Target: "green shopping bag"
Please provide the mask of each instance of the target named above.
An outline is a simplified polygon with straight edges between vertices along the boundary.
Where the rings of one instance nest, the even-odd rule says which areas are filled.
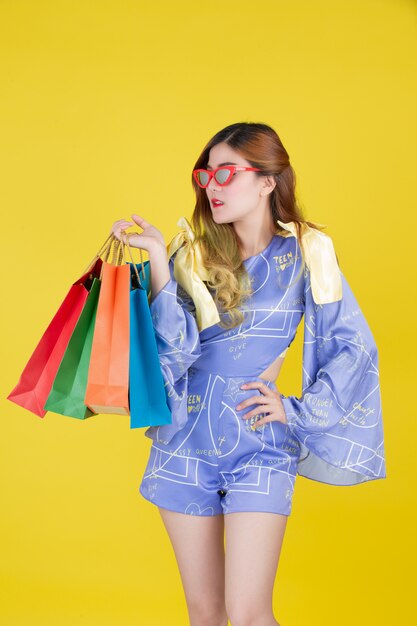
[[[94,278],[89,294],[76,326],[73,332],[54,380],[53,385],[44,407],[47,410],[70,417],[84,419],[96,414],[87,407],[84,402],[95,323],[101,283],[100,279]]]

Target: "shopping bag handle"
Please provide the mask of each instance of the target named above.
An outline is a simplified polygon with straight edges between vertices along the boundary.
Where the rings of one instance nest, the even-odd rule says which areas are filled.
[[[114,244],[113,255],[112,264],[115,265],[122,265],[124,262],[124,248],[119,239],[115,238]]]
[[[133,258],[131,247],[129,244],[129,236],[137,234],[138,233],[127,233],[123,230],[120,232],[126,237],[126,242],[120,240],[111,232],[83,273],[86,274],[100,257],[104,255],[103,261],[108,263],[112,245],[114,244],[113,251],[113,255],[111,263],[115,265],[123,265],[125,261],[125,249],[127,248],[138,280],[138,284],[143,287],[142,281],[139,274],[136,264]],[[144,282],[146,278],[144,267],[142,247],[140,249],[141,269],[143,280]],[[103,265],[100,274],[100,279],[102,275]]]
[[[102,281],[102,277],[105,263],[106,263],[113,265],[122,265],[124,262],[124,250],[121,246],[121,243],[117,237],[113,233],[111,236],[112,238],[106,250],[106,255],[104,261],[106,262],[102,264],[100,271],[100,275],[99,277]],[[114,243],[112,261],[109,260],[110,250]]]
[[[100,257],[103,253],[105,255],[104,261],[107,261],[110,253],[111,246],[115,237],[113,233],[111,233],[106,240],[87,267],[83,273],[83,275],[87,273]]]
[[[129,236],[137,234],[138,233],[126,233],[123,229],[121,232],[122,239],[121,242],[123,249],[124,250],[127,246],[129,253],[138,280],[138,284],[143,288],[142,282],[139,275],[136,264],[133,258],[132,251],[129,242]],[[145,276],[144,265],[143,261],[142,248],[140,248],[141,268],[144,282],[146,277]],[[126,244],[123,240],[123,234],[126,239]]]

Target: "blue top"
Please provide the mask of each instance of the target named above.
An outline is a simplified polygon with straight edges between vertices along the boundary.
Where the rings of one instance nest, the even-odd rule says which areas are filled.
[[[243,261],[252,282],[253,294],[241,307],[246,321],[229,331],[216,324],[199,332],[192,299],[174,278],[174,253],[169,260],[171,278],[150,303],[160,362],[173,424],[149,427],[144,434],[151,439],[169,441],[188,419],[187,406],[188,371],[191,367],[230,376],[239,375],[259,376],[279,355],[283,355],[294,338],[301,320],[304,315],[302,398],[281,395],[289,427],[301,443],[302,451],[297,472],[306,477],[331,484],[346,485],[386,477],[377,348],[372,333],[349,285],[339,268],[343,294],[340,300],[317,305],[312,296],[310,268],[303,264],[298,238],[275,235],[263,251]]]

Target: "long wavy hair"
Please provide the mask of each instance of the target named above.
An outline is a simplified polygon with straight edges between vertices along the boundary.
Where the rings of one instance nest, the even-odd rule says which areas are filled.
[[[275,130],[266,124],[261,123],[239,122],[230,125],[222,129],[211,138],[196,161],[193,169],[207,168],[211,148],[221,142],[226,143],[248,161],[252,167],[260,168],[260,172],[252,172],[257,176],[272,176],[276,182],[275,188],[268,196],[271,215],[278,235],[284,231],[277,223],[278,219],[283,222],[293,221],[296,225],[298,241],[302,258],[301,270],[298,274],[298,279],[304,269],[305,261],[301,237],[303,224],[322,231],[319,226],[303,219],[301,209],[297,202],[295,193],[296,177],[290,162],[288,154]],[[190,221],[195,235],[195,241],[199,243],[202,252],[203,262],[208,272],[209,279],[206,283],[218,307],[221,320],[219,325],[229,330],[243,322],[244,314],[239,308],[253,292],[247,271],[244,265],[235,231],[231,223],[218,224],[213,220],[211,208],[205,189],[200,188],[192,176],[192,184],[196,194],[196,204]]]

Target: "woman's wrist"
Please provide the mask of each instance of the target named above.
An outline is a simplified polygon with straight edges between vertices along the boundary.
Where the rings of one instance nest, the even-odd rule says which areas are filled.
[[[153,258],[167,258],[167,249],[166,245],[164,241],[155,240],[154,242],[153,242],[149,245],[148,254],[150,260]]]
[[[167,249],[164,243],[156,242],[149,248],[148,253],[150,265],[151,287],[151,300],[153,300],[163,287],[168,283],[171,278]]]

